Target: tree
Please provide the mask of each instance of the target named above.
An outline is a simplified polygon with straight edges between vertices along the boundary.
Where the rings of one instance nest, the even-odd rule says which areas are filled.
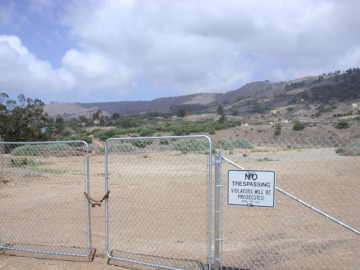
[[[218,122],[222,124],[223,123],[225,123],[226,119],[226,117],[223,113],[218,120]]]
[[[46,127],[49,117],[43,112],[44,103],[39,99],[35,99],[27,98],[22,94],[18,96],[18,101],[13,100],[5,93],[0,93],[0,135],[4,141],[37,141],[49,139],[48,135],[41,131],[41,127]]]
[[[93,114],[93,120],[99,120],[101,115],[102,115],[102,110],[98,110],[97,112]]]
[[[217,109],[217,113],[220,115],[223,115],[224,113],[224,109],[222,105],[220,104]]]
[[[57,133],[61,133],[65,128],[65,122],[64,120],[60,115],[59,113],[56,117],[55,122],[55,127],[57,131]]]
[[[184,109],[180,109],[177,113],[176,115],[179,117],[185,117],[186,115],[186,110]]]
[[[106,124],[106,120],[104,116],[102,114],[99,119],[100,124],[101,126],[105,126]]]

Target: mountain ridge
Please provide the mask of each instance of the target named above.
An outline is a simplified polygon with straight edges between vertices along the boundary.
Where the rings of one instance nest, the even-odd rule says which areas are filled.
[[[199,93],[188,95],[158,98],[150,101],[129,101],[107,102],[83,103],[55,103],[47,104],[44,109],[51,117],[55,117],[59,115],[64,118],[71,118],[83,115],[89,117],[100,109],[104,115],[110,116],[115,113],[122,115],[156,112],[167,112],[176,113],[178,110],[183,109],[190,113],[210,112],[214,112],[219,105],[223,106],[226,113],[237,114],[245,114],[262,113],[273,110],[279,107],[300,104],[311,104],[328,102],[334,100],[341,102],[350,100],[360,98],[360,68],[355,68],[342,72],[338,71],[334,73],[325,74],[318,76],[308,76],[285,82],[258,81],[249,83],[235,90],[229,91],[225,93]]]

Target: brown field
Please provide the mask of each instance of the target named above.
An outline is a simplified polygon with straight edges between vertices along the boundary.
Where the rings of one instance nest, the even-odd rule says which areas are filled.
[[[180,264],[188,269],[198,269],[207,262],[208,202],[207,156],[201,153],[185,154],[175,151],[158,151],[154,148],[133,154],[125,153],[109,153],[109,249],[113,255],[135,260],[144,259],[151,263]],[[280,193],[276,193],[275,208],[254,208],[226,205],[227,170],[235,168],[224,161],[222,166],[223,195],[222,199],[223,213],[223,265],[240,269],[360,269],[360,236]],[[87,229],[85,189],[84,158],[80,156],[64,157],[28,157],[41,169],[31,170],[25,165],[13,168],[9,162],[9,155],[2,154],[0,160],[2,165],[0,177],[0,244],[8,244],[8,238],[23,248],[35,242],[40,250],[53,251],[54,247],[61,251],[86,253]],[[359,231],[360,224],[360,200],[359,157],[336,155],[336,148],[291,149],[260,146],[253,150],[223,151],[223,155],[248,169],[276,170],[277,186]],[[91,209],[91,222],[93,253],[90,259],[84,258],[6,250],[0,251],[0,269],[150,269],[154,268],[120,262],[107,259],[105,244],[105,204]],[[104,156],[92,154],[90,158],[90,183],[91,197],[98,200],[105,195]]]

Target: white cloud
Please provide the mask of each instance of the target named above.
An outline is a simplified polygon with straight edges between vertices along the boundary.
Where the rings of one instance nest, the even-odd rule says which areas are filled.
[[[68,82],[64,81],[59,75],[57,71],[53,70],[51,66],[48,62],[37,59],[35,55],[31,54],[21,43],[20,39],[15,36],[0,35],[0,88],[15,93],[25,91],[29,91],[34,93],[43,94],[54,93],[52,94],[62,93],[65,91],[69,90]]]
[[[122,89],[130,92],[135,90],[134,83],[126,67],[120,63],[111,59],[112,58],[105,57],[100,53],[95,54],[93,53],[80,52],[74,49],[67,52],[63,59],[63,70],[71,74],[73,83],[76,83],[76,88],[80,89],[88,94],[94,91],[101,92],[103,93],[110,90]]]
[[[360,47],[360,17],[357,12],[360,8],[360,1],[298,0],[291,1],[281,0],[269,1],[265,0],[191,1],[139,0],[108,0],[68,1],[61,5],[62,1],[32,0],[28,8],[33,13],[56,12],[62,15],[62,25],[68,28],[70,37],[78,43],[76,48],[64,49],[61,68],[57,70],[53,69],[50,63],[39,59],[25,48],[18,39],[3,46],[4,53],[0,56],[22,80],[6,79],[0,74],[1,81],[13,89],[25,86],[42,93],[50,86],[57,91],[72,91],[73,101],[90,100],[96,101],[100,91],[101,100],[142,99],[139,95],[150,89],[154,92],[146,96],[153,97],[200,92],[216,92],[236,89],[246,83],[258,80],[289,80],[294,78],[358,66]],[[44,19],[48,16],[39,16]]]
[[[345,53],[338,61],[339,65],[339,69],[345,70],[346,69],[353,67],[359,67],[360,59],[360,46],[358,46],[353,49],[346,52]]]
[[[355,44],[341,44],[353,39],[348,36],[360,27],[345,15],[353,7],[347,6],[349,2],[340,3],[335,1],[309,1],[302,1],[173,1],[94,1],[90,4],[78,1],[73,4],[65,21],[71,29],[71,34],[79,40],[80,50],[92,55],[101,54],[101,62],[105,63],[107,58],[122,64],[132,80],[137,76],[145,77],[155,89],[169,87],[184,93],[196,90],[205,91],[219,91],[228,90],[258,78],[259,74],[265,77],[260,79],[285,79],[291,76],[298,76],[325,68],[324,72],[338,69],[336,60],[346,55],[345,51],[354,49]],[[341,18],[346,17],[347,22],[337,20],[337,15]],[[343,14],[338,14],[339,7],[343,9]],[[340,35],[342,40],[337,40]]]
[[[195,27],[203,22],[201,17],[194,16],[191,12],[197,6],[177,2],[173,5],[149,1],[143,2],[134,2],[130,6],[129,1],[125,3],[117,1],[96,1],[85,5],[80,1],[69,7],[70,13],[65,20],[68,26],[71,26],[72,36],[78,39],[81,53],[77,53],[77,62],[83,63],[95,58],[98,65],[107,66],[110,61],[122,66],[127,78],[133,81],[139,76],[147,79],[152,87],[159,90],[172,89],[182,93],[188,93],[196,91],[223,91],[247,82],[250,78],[251,64],[245,56],[238,57],[237,49],[234,43],[218,36],[205,34],[211,29],[206,29],[201,33],[197,33]],[[88,65],[72,66],[73,72],[79,74],[78,80],[81,80],[80,73],[93,73],[95,68],[94,63],[90,66]],[[107,80],[119,80],[119,78],[107,76]],[[189,20],[193,21],[195,25],[189,24]],[[80,60],[81,56],[87,60]]]

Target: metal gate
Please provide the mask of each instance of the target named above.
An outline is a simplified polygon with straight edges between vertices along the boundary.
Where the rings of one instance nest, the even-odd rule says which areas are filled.
[[[211,266],[211,242],[212,236],[211,225],[211,142],[207,136],[181,136],[177,137],[165,137],[109,139],[105,145],[106,179],[106,193],[110,190],[110,197],[106,201],[106,248],[109,258],[118,260],[125,264],[135,263],[168,269],[206,269]]]
[[[30,142],[26,143],[8,142],[0,142],[0,248],[21,251],[25,251],[49,254],[87,257],[92,253],[90,218],[90,206],[83,193],[89,194],[89,172],[88,145],[82,141],[65,141],[63,142]]]

